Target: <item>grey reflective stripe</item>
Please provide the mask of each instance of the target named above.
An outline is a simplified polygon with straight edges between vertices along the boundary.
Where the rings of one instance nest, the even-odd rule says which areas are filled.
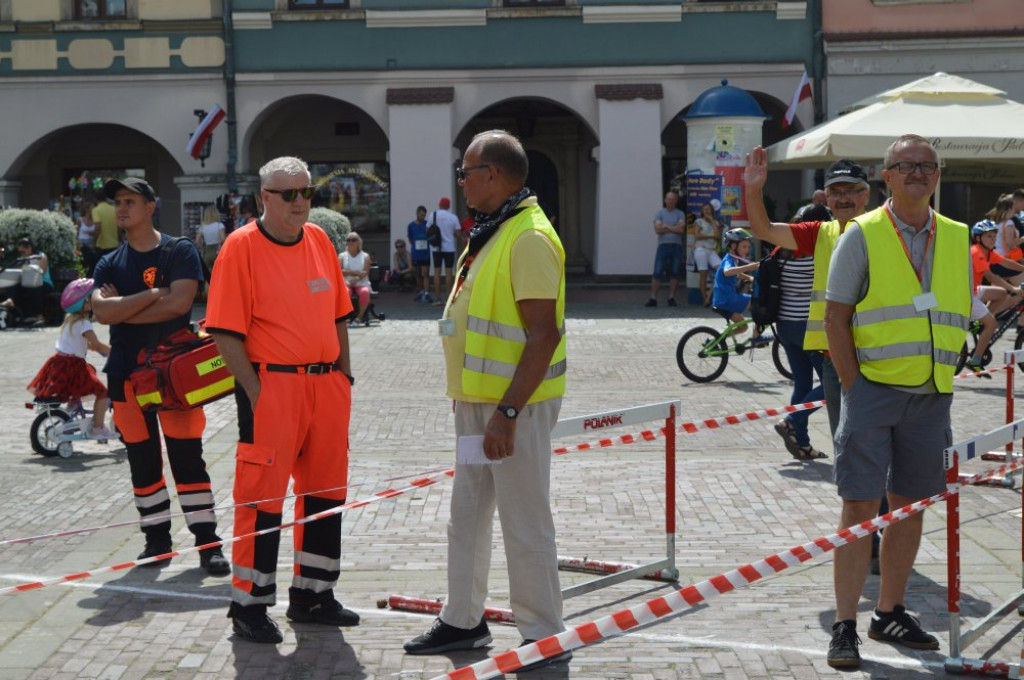
[[[258,586],[268,586],[276,583],[276,572],[266,573],[254,569],[233,564],[233,572],[234,576],[242,580],[249,581]]]
[[[242,606],[261,605],[273,606],[276,602],[276,595],[272,594],[256,597],[236,587],[232,587],[232,601]]]
[[[158,514],[150,516],[143,516],[140,521],[140,526],[150,526],[163,523],[170,523],[170,516],[169,512],[165,511]]]
[[[464,360],[464,368],[472,371],[509,379],[513,379],[517,364],[485,359],[467,354]],[[566,359],[550,365],[544,378],[546,380],[558,377],[566,373]]]
[[[525,343],[528,337],[525,329],[520,327],[512,326],[470,315],[467,319],[467,330],[492,337],[513,342]],[[560,337],[565,335],[565,328],[564,323],[559,329]]]
[[[826,291],[822,290],[812,290],[810,300],[813,302],[826,302]]]
[[[317,593],[321,593],[332,589],[336,584],[338,580],[327,581],[299,576],[295,576],[292,581],[292,587],[309,590]]]
[[[889,321],[919,318],[927,318],[926,312],[918,312],[911,303],[911,305],[902,305],[881,307],[869,310],[855,312],[852,321],[852,326],[862,326]]]
[[[341,562],[340,559],[335,559],[312,553],[303,551],[296,551],[294,555],[295,562],[303,566],[307,566],[327,571],[340,571]]]
[[[960,356],[958,352],[954,352],[947,350],[935,349],[933,352],[933,357],[935,362],[943,365],[956,366]]]
[[[930,357],[932,353],[931,342],[906,342],[890,344],[884,346],[857,348],[857,359],[862,362],[877,361],[899,358],[922,356]]]
[[[192,511],[186,516],[186,521],[188,526],[201,523],[215,523],[216,519],[215,512],[211,509],[206,510]]]
[[[960,328],[966,330],[969,326],[969,318],[965,316],[952,312],[940,311],[931,311],[931,319],[933,323]]]
[[[169,502],[169,495],[166,487],[148,496],[135,496],[135,504],[137,508],[142,509],[150,508],[165,502]]]
[[[489,321],[479,317],[473,316],[469,316],[467,320],[467,330],[492,337],[514,342],[525,343],[527,339],[527,335],[524,328],[506,325],[493,321]]]
[[[183,508],[193,506],[201,506],[205,505],[212,506],[214,503],[213,493],[209,491],[183,492],[178,491],[179,501]]]
[[[825,330],[824,321],[820,320],[811,320],[809,319],[806,323],[806,328],[805,332],[824,332]]]

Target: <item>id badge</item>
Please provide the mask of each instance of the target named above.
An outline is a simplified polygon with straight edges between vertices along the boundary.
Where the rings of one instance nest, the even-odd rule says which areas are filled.
[[[933,309],[938,307],[938,301],[934,293],[929,291],[913,297],[913,303],[916,311],[921,312]]]
[[[453,336],[456,334],[455,323],[453,319],[447,318],[438,319],[438,330],[440,336]]]
[[[424,239],[418,239],[414,241],[414,250],[420,251],[427,250],[428,246],[428,242]]]

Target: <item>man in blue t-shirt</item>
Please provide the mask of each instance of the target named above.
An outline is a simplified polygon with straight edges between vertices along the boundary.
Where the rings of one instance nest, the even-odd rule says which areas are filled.
[[[678,196],[674,191],[669,191],[664,197],[664,207],[657,212],[654,218],[654,230],[658,237],[658,242],[651,284],[651,295],[645,307],[655,307],[662,277],[667,273],[669,280],[669,296],[667,302],[668,306],[676,306],[675,297],[685,252],[684,246],[685,230],[685,214],[677,208]]]
[[[95,267],[92,305],[97,321],[110,325],[111,351],[105,366],[114,419],[126,446],[137,508],[147,544],[138,559],[158,557],[172,551],[169,493],[164,480],[160,435],[162,429],[181,507],[198,546],[218,541],[210,480],[202,454],[202,437],[206,418],[201,408],[179,411],[142,412],[128,378],[137,365],[138,351],[156,344],[162,337],[189,325],[192,302],[203,277],[198,251],[189,239],[175,239],[156,230],[152,221],[157,202],[151,186],[143,179],[131,177],[108,181],[104,188],[104,194],[114,202],[117,226],[125,232],[127,238],[118,248],[102,257]],[[210,575],[228,575],[231,569],[219,547],[203,550],[199,563]],[[169,558],[144,565],[163,566]]]
[[[416,208],[416,219],[408,224],[407,233],[417,290],[416,301],[431,302],[432,300],[428,291],[429,283],[430,251],[427,236],[428,225],[426,221],[427,209],[421,205]]]

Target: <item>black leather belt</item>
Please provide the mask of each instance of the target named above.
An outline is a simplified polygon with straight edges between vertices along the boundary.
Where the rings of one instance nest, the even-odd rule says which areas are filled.
[[[301,365],[294,365],[274,364],[266,363],[262,364],[254,362],[253,366],[256,371],[277,372],[299,374],[310,374],[314,375],[325,374],[335,371],[340,371],[342,367],[337,363],[316,363]]]

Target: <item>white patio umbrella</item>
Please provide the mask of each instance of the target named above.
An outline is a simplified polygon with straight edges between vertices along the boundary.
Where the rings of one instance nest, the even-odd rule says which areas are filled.
[[[966,173],[974,181],[1005,181],[1024,174],[1024,104],[1007,99],[1005,92],[970,80],[942,73],[929,76],[860,101],[847,108],[845,114],[770,146],[767,150],[770,165],[783,168],[820,167],[844,157],[879,164],[886,148],[901,134],[914,133],[929,139],[953,174]]]

